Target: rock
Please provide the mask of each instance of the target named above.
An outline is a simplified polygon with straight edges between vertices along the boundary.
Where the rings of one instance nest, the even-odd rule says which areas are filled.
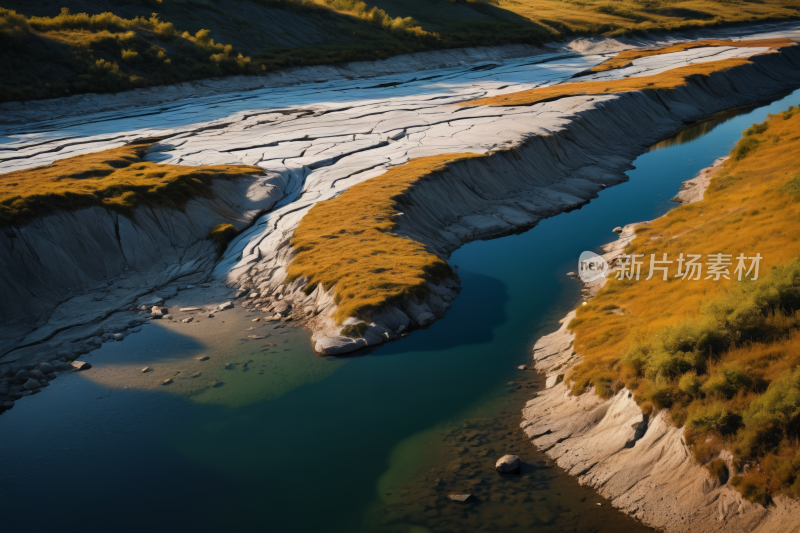
[[[447,497],[452,501],[460,503],[470,503],[476,501],[476,498],[471,494],[451,494]]]
[[[173,381],[171,378],[166,378],[162,383],[162,385],[168,385],[174,382]]]
[[[52,366],[58,371],[68,371],[73,369],[73,366],[69,363],[64,362],[60,361],[56,361],[52,363]]]
[[[196,378],[201,376],[202,374],[199,372],[195,372],[189,377],[194,378]]]
[[[9,400],[4,402],[3,402],[2,406],[4,409],[8,409],[12,408],[15,404],[15,402],[11,400]]]
[[[86,362],[78,361],[73,361],[71,364],[74,368],[80,371],[81,370],[85,370],[89,369],[93,366],[92,365]]]
[[[151,372],[153,370],[149,367],[145,367],[140,371],[143,373]]]
[[[209,313],[207,316],[207,318],[214,318],[215,316],[213,313]]]
[[[169,312],[168,308],[159,306],[153,306],[151,309],[151,314],[155,316],[157,315],[162,316],[168,314]]]
[[[261,293],[255,292],[253,292],[249,294],[249,298],[253,299],[254,298],[258,298],[260,294]]]
[[[166,314],[162,316],[162,319],[167,320],[172,320],[173,318],[171,314]]]
[[[41,363],[43,364],[39,365],[39,369],[42,373],[47,374],[52,373],[54,370],[53,366],[49,363]]]
[[[280,301],[275,305],[274,309],[275,313],[284,316],[290,312],[292,307],[288,302],[284,301]]]
[[[21,381],[25,381],[29,378],[29,374],[27,370],[22,369],[17,372],[14,377],[18,380]]]
[[[113,339],[116,341],[121,341],[124,339],[124,335],[121,333],[117,333],[113,334]]]
[[[615,227],[612,231],[615,233],[619,234],[622,233],[623,229],[622,227]]]
[[[194,312],[203,310],[201,308],[193,307],[186,307],[184,308],[180,308],[180,311],[183,312]]]
[[[27,380],[23,386],[26,390],[30,391],[40,389],[42,385],[39,381],[33,378],[31,378]]]
[[[251,320],[253,321],[251,322],[259,322],[260,320],[260,318],[256,318]]]
[[[217,310],[220,311],[231,309],[234,307],[233,302],[229,301],[222,304],[218,305]]]
[[[209,356],[200,356],[202,357],[197,357],[196,360],[200,361],[204,361],[209,360]]]
[[[260,335],[249,335],[248,338],[255,340],[262,339],[266,338],[266,336]]]
[[[8,396],[10,391],[7,387],[4,386],[0,386],[0,396]]]
[[[56,374],[51,372],[51,373],[44,374],[48,380],[51,380],[56,379],[57,375]]]
[[[193,317],[188,317],[181,320],[182,323],[189,323],[193,321]]]
[[[497,472],[501,474],[519,474],[521,469],[521,461],[519,457],[514,455],[506,455],[497,460],[495,467]]]
[[[527,366],[525,365],[521,365],[517,367],[519,371],[520,370],[526,370],[527,368]]]
[[[420,326],[424,326],[432,323],[435,319],[435,315],[430,312],[421,312],[417,317],[417,322]]]
[[[356,339],[345,337],[323,337],[318,340],[315,345],[315,351],[322,355],[337,355],[354,351],[367,345],[366,340],[362,338]]]
[[[105,333],[105,329],[102,327],[98,328],[88,335],[88,337],[102,337]],[[142,310],[146,310],[147,309],[144,305]]]
[[[381,344],[384,340],[379,336],[377,336],[369,332],[365,332],[363,337],[366,342],[367,346],[371,346]]]
[[[553,375],[549,376],[546,380],[545,387],[547,389],[551,388],[559,383],[563,382],[564,374],[556,374],[558,375]]]
[[[45,377],[44,373],[39,370],[32,370],[30,371],[29,372],[29,376],[37,380],[41,380],[45,379]]]

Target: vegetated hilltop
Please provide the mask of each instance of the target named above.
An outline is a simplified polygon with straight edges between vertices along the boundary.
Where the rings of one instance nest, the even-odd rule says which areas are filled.
[[[641,279],[611,279],[592,301],[579,308],[569,327],[575,334],[575,347],[583,360],[567,378],[575,395],[593,390],[602,397],[608,397],[627,386],[645,413],[667,408],[675,425],[686,425],[685,436],[698,461],[723,479],[726,460],[730,460],[735,474],[730,481],[751,501],[767,504],[776,491],[800,497],[800,289],[800,170],[797,163],[800,152],[800,108],[793,107],[747,129],[710,185],[702,202],[680,206],[648,225],[640,226],[627,254],[644,254]],[[702,254],[703,272],[698,280],[677,277],[679,254]],[[704,266],[717,254],[730,254],[729,279],[711,275]],[[744,273],[740,282],[736,271],[738,255],[762,257],[758,274]],[[665,281],[660,270],[647,282],[652,253],[660,261],[665,253],[671,261]]]
[[[47,98],[87,92],[112,92],[223,75],[263,73],[292,66],[327,64],[358,60],[383,59],[392,55],[444,48],[511,43],[538,44],[580,34],[616,36],[630,33],[712,26],[730,23],[797,18],[800,0],[717,1],[713,0],[666,1],[662,0],[377,0],[365,2],[358,0],[46,0],[38,2],[3,0],[0,10],[0,62],[5,76],[0,81],[0,101]]]

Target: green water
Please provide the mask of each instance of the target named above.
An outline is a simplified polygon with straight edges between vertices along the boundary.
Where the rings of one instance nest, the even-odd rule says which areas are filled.
[[[381,523],[385,506],[404,509],[403,491],[443,457],[466,419],[479,426],[488,420],[494,433],[518,423],[526,389],[509,392],[508,382],[521,381],[517,365],[529,363],[531,346],[540,335],[550,332],[580,298],[580,284],[564,275],[575,268],[579,254],[613,240],[612,227],[660,216],[674,205],[667,203],[682,182],[729,151],[747,125],[800,101],[795,93],[779,101],[728,119],[681,144],[670,143],[637,159],[629,182],[606,190],[586,207],[546,220],[525,234],[469,244],[452,255],[464,288],[445,319],[362,357],[335,359],[314,357],[303,330],[271,331],[271,347],[239,338],[248,319],[231,311],[232,337],[219,344],[156,324],[120,343],[107,344],[89,357],[96,369],[59,377],[43,393],[28,397],[0,417],[0,492],[4,531],[255,531],[288,532],[446,531],[432,509]],[[508,446],[528,462],[542,466],[503,490],[506,495],[537,494],[537,519],[520,510],[520,503],[495,502],[496,513],[512,508],[531,531],[636,531],[645,529],[605,505],[590,513],[601,500],[550,465],[516,433],[508,436]],[[116,375],[141,363],[188,370],[203,353],[213,358],[204,372],[223,385],[208,391],[210,384],[176,381],[177,388],[141,386]],[[473,520],[466,529],[507,530],[480,513],[451,520]],[[484,460],[493,462],[498,449]],[[530,372],[525,383],[536,381]]]

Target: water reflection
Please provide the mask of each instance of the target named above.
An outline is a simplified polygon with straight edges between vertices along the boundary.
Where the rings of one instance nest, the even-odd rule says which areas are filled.
[[[649,149],[650,152],[689,143],[703,137],[711,132],[716,128],[738,116],[751,112],[754,106],[742,106],[718,113],[706,119],[692,123],[687,126],[677,134],[671,137],[653,145]]]

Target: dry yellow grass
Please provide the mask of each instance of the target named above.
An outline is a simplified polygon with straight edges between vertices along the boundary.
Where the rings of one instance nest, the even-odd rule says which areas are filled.
[[[608,60],[588,70],[595,72],[600,72],[627,67],[633,60],[645,57],[683,51],[703,47],[725,46],[732,47],[762,47],[777,48],[789,45],[793,43],[790,39],[782,38],[774,39],[761,39],[734,41],[727,39],[710,39],[651,49],[628,50],[620,53]]]
[[[706,280],[705,268],[701,281],[686,281],[676,277],[677,263],[670,266],[668,281],[662,281],[661,272],[646,282],[651,253],[659,260],[664,252],[673,261],[682,253],[702,254],[704,264],[708,254],[762,255],[758,278],[768,277],[773,268],[793,262],[800,253],[800,111],[794,108],[748,130],[711,184],[702,202],[681,206],[637,231],[637,238],[625,253],[645,254],[641,281],[611,279],[589,304],[581,307],[570,326],[576,336],[575,345],[583,360],[566,379],[572,383],[574,393],[580,393],[593,386],[604,397],[625,386],[633,390],[644,411],[670,406],[672,419],[678,424],[705,416],[711,409],[723,410],[731,420],[748,422],[748,409],[752,401],[766,392],[767,386],[798,367],[800,335],[796,329],[799,316],[791,309],[777,309],[774,317],[768,314],[764,319],[774,333],[742,342],[734,340],[732,346],[719,354],[700,354],[703,370],[678,370],[676,375],[637,371],[627,358],[637,346],[649,345],[667,330],[699,324],[708,316],[708,303],[737,296],[727,291],[747,286],[735,280]],[[744,476],[736,481],[744,494],[754,501],[767,502],[771,491],[781,490],[800,496],[800,483],[792,485],[798,473],[797,466],[785,466],[798,451],[796,436],[790,435],[770,449],[755,450],[752,443],[767,438],[749,425],[730,431],[690,431],[687,435],[698,459],[709,464],[721,449],[733,449],[745,461],[768,462],[759,469],[763,479]],[[708,383],[732,367],[746,376],[747,385],[726,396],[713,391]],[[685,394],[693,379],[706,392]],[[793,472],[788,478],[779,473],[788,468]],[[685,383],[680,376],[690,374]]]
[[[230,179],[264,172],[260,167],[242,165],[197,167],[177,165],[164,165],[143,161],[141,155],[155,140],[143,140],[114,149],[62,159],[46,166],[0,174],[0,225],[18,225],[58,210],[73,210],[93,206],[101,206],[129,215],[132,209],[141,203],[164,204],[179,208],[194,196],[213,196],[209,186],[215,178]]]
[[[747,58],[736,58],[685,66],[654,75],[614,80],[591,81],[568,83],[479,99],[460,103],[460,106],[486,105],[491,106],[524,106],[571,96],[606,94],[642,90],[659,90],[672,89],[686,85],[688,78],[695,76],[707,76],[711,74],[751,63]],[[780,46],[774,48],[778,50]]]
[[[757,2],[701,0],[680,1],[658,0],[499,0],[499,7],[507,10],[566,35],[573,33],[588,33],[614,36],[634,32],[673,31],[702,27],[711,27],[734,22],[755,22],[761,20],[787,19],[796,17],[797,13],[792,3],[779,0],[761,0]]]
[[[411,160],[407,164],[391,168],[386,173],[352,187],[336,198],[318,203],[301,220],[291,240],[297,254],[288,269],[289,281],[304,277],[308,279],[306,290],[311,291],[320,283],[326,290],[336,285],[336,301],[338,308],[335,317],[339,322],[350,316],[359,316],[402,297],[427,292],[426,285],[428,281],[439,281],[452,274],[449,265],[419,242],[391,233],[397,226],[398,201],[408,189],[420,180],[446,169],[449,163],[483,155],[468,153],[424,157]]]

